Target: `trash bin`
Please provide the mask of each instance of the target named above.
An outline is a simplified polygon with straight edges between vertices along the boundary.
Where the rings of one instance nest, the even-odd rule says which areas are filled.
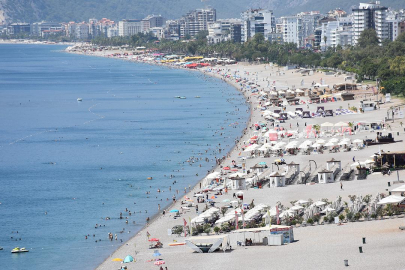
[[[265,237],[263,239],[263,245],[266,246],[268,245],[268,239],[269,238]]]

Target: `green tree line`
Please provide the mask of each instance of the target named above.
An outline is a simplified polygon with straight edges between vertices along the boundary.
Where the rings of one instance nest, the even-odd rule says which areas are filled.
[[[210,56],[232,58],[238,60],[272,62],[282,65],[297,65],[303,67],[322,67],[333,68],[355,73],[358,81],[379,79],[381,83],[381,89],[383,93],[391,93],[395,95],[405,96],[405,33],[403,33],[393,42],[386,40],[380,46],[376,32],[372,29],[367,29],[361,35],[356,46],[350,46],[344,49],[340,46],[330,47],[324,52],[316,51],[297,47],[294,43],[279,44],[267,42],[261,34],[257,34],[247,42],[241,44],[228,41],[215,44],[208,44],[206,38],[206,32],[199,33],[193,41],[179,41],[163,40],[159,41],[151,34],[139,34],[129,37],[99,38],[92,41],[95,45],[114,46],[128,45],[133,46],[144,46],[150,49],[155,49],[165,53]]]

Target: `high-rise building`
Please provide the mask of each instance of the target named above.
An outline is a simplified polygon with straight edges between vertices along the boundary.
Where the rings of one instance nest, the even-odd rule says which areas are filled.
[[[302,12],[297,14],[297,17],[301,19],[302,27],[302,34],[303,38],[309,37],[309,36],[313,35],[315,30],[318,26],[319,21],[322,17],[322,16],[319,11],[312,11],[310,12]]]
[[[200,31],[208,31],[208,27],[210,23],[216,22],[216,9],[212,8],[208,8],[204,9],[198,9],[191,11],[184,16],[180,21],[180,36],[185,37],[186,35],[190,35],[192,37],[196,36]]]
[[[49,22],[36,22],[31,24],[31,35],[36,36],[42,36],[42,34],[45,30],[47,34],[48,33],[63,30],[62,27],[63,26],[59,23]]]
[[[320,47],[324,50],[329,47],[335,47],[339,45],[343,47],[348,46],[352,44],[352,19],[349,17],[337,17],[335,21],[330,20],[322,24],[321,28],[322,30],[320,42]]]
[[[216,22],[209,25],[209,33],[207,37],[208,42],[212,43],[216,43],[230,40],[234,42],[240,43],[241,41],[241,30],[242,20],[238,19],[221,19]]]
[[[375,29],[381,45],[382,41],[389,38],[389,32],[388,25],[386,19],[388,7],[380,6],[380,2],[378,0],[374,3],[360,3],[359,7],[352,10],[353,14],[353,45],[356,45],[361,34],[365,29]]]
[[[119,26],[118,28],[119,36],[129,36],[137,34],[141,32],[142,32],[142,20],[126,19],[128,20],[125,20],[119,21]]]
[[[242,41],[245,42],[256,35],[258,33],[262,33],[265,38],[267,34],[275,32],[275,28],[276,26],[275,22],[275,18],[272,10],[258,9],[251,9],[242,13],[241,16],[243,21],[242,30]]]
[[[142,20],[142,32],[148,32],[150,28],[161,27],[163,27],[166,21],[161,15],[148,15],[147,17]]]
[[[302,21],[299,17],[295,16],[286,16],[288,17],[283,17],[281,18],[282,22],[282,27],[283,41],[286,43],[296,43],[298,47],[302,47],[303,45]]]
[[[7,28],[7,34],[12,35],[22,34],[26,33],[29,34],[30,32],[31,27],[29,23],[11,23]]]

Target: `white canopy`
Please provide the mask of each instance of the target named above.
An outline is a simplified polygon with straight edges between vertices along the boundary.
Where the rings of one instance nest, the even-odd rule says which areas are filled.
[[[401,185],[403,186],[400,186],[390,191],[393,192],[405,192],[405,185]]]
[[[405,197],[398,196],[394,195],[391,195],[381,200],[377,203],[378,205],[389,204],[397,204],[403,202],[405,199]]]

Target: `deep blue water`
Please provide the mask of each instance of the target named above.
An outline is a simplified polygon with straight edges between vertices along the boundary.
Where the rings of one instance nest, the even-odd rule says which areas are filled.
[[[245,126],[248,115],[243,97],[233,88],[217,79],[205,78],[199,73],[109,59],[67,54],[62,46],[18,45],[0,45],[0,246],[4,248],[0,253],[0,269],[54,269],[56,261],[60,266],[56,269],[92,269],[100,263],[120,245],[120,241],[108,242],[108,231],[118,235],[125,242],[144,225],[145,219],[157,212],[159,202],[164,208],[177,189],[181,190],[196,183],[215,163],[213,157],[218,156],[217,147],[219,143],[228,150]],[[182,163],[192,156],[210,158],[210,162]],[[118,218],[121,211],[127,218],[126,207],[133,212],[139,212],[129,217],[129,224]],[[27,248],[31,252],[23,254],[10,254],[11,249],[17,246]],[[173,96],[186,96],[188,99],[177,99]],[[173,179],[163,176],[176,175]],[[150,176],[154,178],[150,181],[145,179]],[[96,229],[95,224],[104,225]],[[156,193],[158,188],[165,192]],[[78,102],[79,96],[84,101]]]

